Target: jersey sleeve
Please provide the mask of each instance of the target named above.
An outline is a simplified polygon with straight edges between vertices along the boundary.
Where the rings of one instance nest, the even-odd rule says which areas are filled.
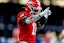
[[[17,17],[17,23],[21,22],[19,21],[22,20],[28,16],[25,12],[20,12]]]

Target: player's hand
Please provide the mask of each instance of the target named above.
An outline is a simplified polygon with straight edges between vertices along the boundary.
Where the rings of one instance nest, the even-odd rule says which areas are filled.
[[[50,16],[51,14],[51,10],[48,10],[51,8],[47,7],[45,10],[40,13],[40,16],[45,16],[43,15]]]
[[[44,15],[51,15],[51,11],[50,9],[49,11],[50,7],[48,7],[43,11]]]
[[[52,11],[48,10],[47,14],[44,15],[45,18],[48,19],[48,16],[52,15],[50,14],[51,12]]]

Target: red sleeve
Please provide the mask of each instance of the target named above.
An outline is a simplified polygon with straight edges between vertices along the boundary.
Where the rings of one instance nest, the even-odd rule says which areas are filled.
[[[19,21],[27,17],[27,14],[24,12],[20,12],[17,17],[17,23],[21,22]]]

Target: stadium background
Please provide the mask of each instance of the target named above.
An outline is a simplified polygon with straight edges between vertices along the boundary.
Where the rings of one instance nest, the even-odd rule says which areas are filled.
[[[27,1],[28,0],[0,0],[0,43],[12,43],[14,42],[10,40],[12,40],[12,31],[15,30],[13,29],[17,27],[16,19],[17,15],[20,11],[24,10],[25,5]],[[42,34],[48,32],[48,31],[52,31],[51,34],[52,32],[54,36],[56,31],[58,32],[62,30],[63,28],[64,30],[64,0],[40,0],[42,7],[44,10],[46,7],[50,7],[51,12],[52,10],[52,15],[50,16],[49,17],[47,22],[44,28],[44,29],[39,30],[39,28],[37,32],[38,36],[37,34],[37,39],[39,39],[39,35],[43,35]],[[45,36],[41,36],[43,37]]]

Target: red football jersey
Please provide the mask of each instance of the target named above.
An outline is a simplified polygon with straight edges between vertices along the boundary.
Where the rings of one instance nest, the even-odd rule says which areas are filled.
[[[17,22],[19,30],[20,28],[19,40],[24,41],[30,42],[31,41],[36,41],[36,28],[37,30],[36,26],[36,22],[31,22],[33,23],[23,25],[23,26],[19,24],[21,18],[22,19],[25,17],[30,17],[30,12],[22,11],[24,12],[20,12],[17,17]]]

